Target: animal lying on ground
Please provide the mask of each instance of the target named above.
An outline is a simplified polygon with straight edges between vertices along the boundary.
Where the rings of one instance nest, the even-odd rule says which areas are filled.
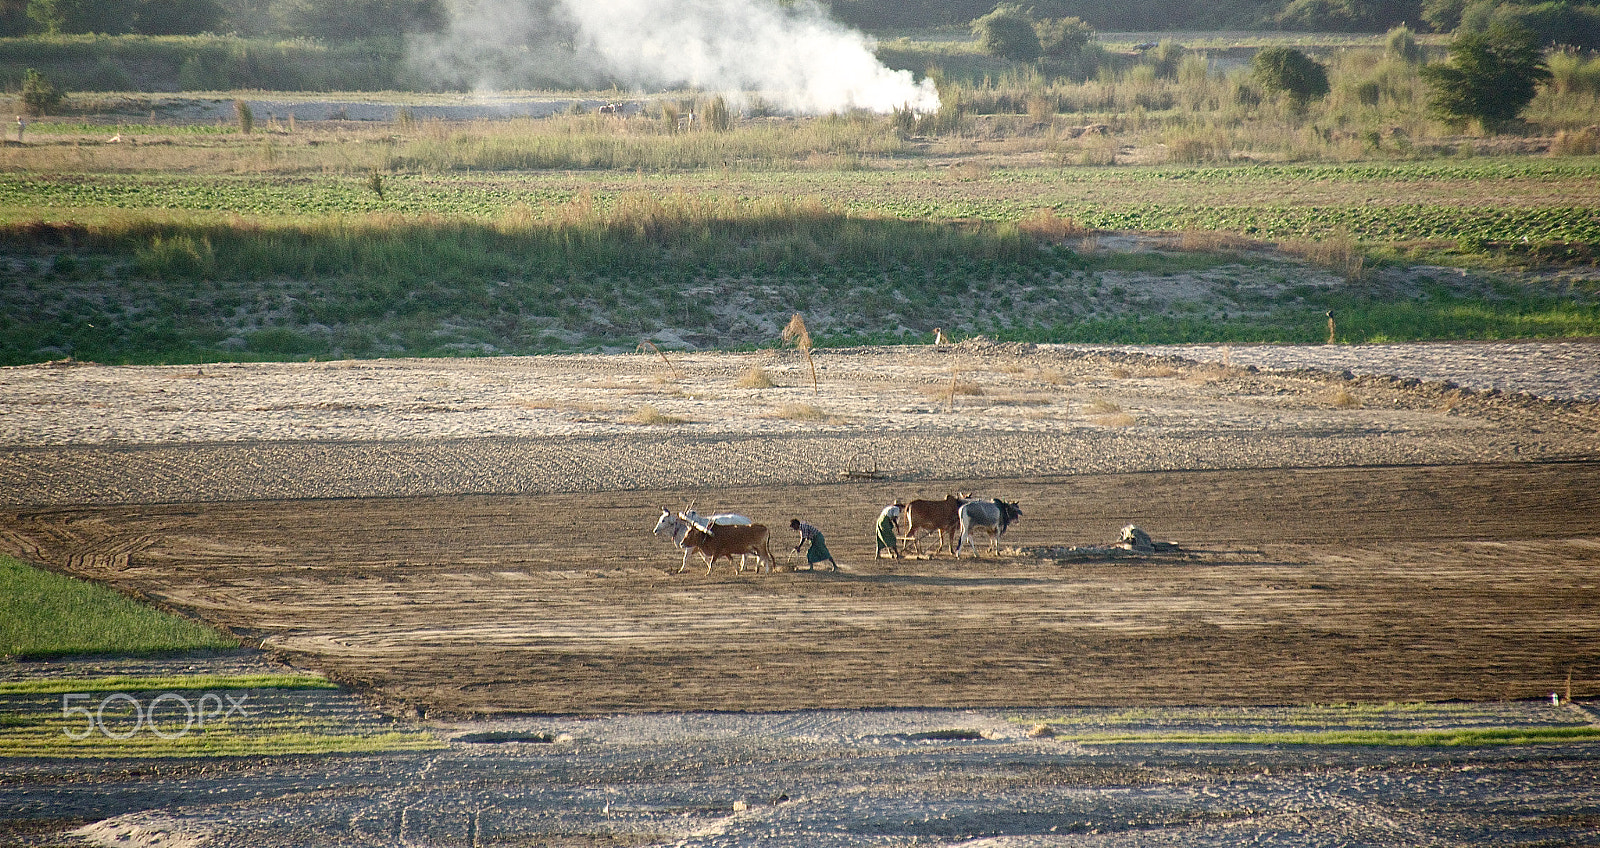
[[[960,531],[952,552],[958,557],[962,547],[970,544],[971,530],[981,529],[990,534],[990,550],[998,555],[998,538],[1003,535],[1010,524],[1020,519],[1021,512],[1017,503],[1007,503],[997,498],[990,501],[971,501],[961,506],[958,511]],[[977,556],[975,548],[972,555]]]
[[[948,544],[952,545],[960,524],[959,509],[971,499],[971,492],[958,495],[952,493],[939,501],[922,499],[912,500],[907,506],[906,513],[908,525],[907,536],[915,539],[927,533],[937,531],[939,535],[939,543],[933,548],[934,553]]]
[[[717,558],[740,556],[739,572],[743,572],[745,565],[744,556],[755,555],[758,559],[758,572],[764,562],[769,573],[774,561],[768,546],[768,530],[764,525],[756,524],[733,525],[716,523],[709,524],[702,530],[664,508],[653,533],[671,538],[685,552],[678,574],[684,571],[691,556],[697,552],[706,559],[708,576]]]

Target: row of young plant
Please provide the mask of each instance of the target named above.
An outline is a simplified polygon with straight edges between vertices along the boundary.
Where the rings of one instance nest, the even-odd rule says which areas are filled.
[[[154,239],[206,239],[219,246],[217,262],[260,273],[291,273],[310,249],[351,260],[369,245],[400,244],[425,253],[465,238],[489,241],[490,253],[511,247],[552,268],[589,267],[644,259],[636,251],[667,249],[683,260],[736,271],[764,269],[746,257],[768,255],[778,243],[814,243],[824,261],[871,255],[898,262],[937,261],[962,253],[978,258],[1026,256],[1028,233],[1054,230],[1035,219],[1042,207],[1079,229],[1226,232],[1264,239],[1354,238],[1369,248],[1439,241],[1476,253],[1497,241],[1600,246],[1600,219],[1578,198],[1565,205],[1503,205],[1430,199],[1444,186],[1496,186],[1558,197],[1564,186],[1591,183],[1600,167],[1594,159],[1516,159],[1259,167],[1255,168],[1179,167],[1094,170],[1089,178],[1062,182],[1046,171],[992,172],[985,182],[931,196],[943,184],[933,175],[880,173],[853,179],[826,173],[806,182],[776,177],[723,186],[694,183],[589,189],[584,181],[517,177],[439,178],[401,175],[375,182],[369,177],[223,178],[182,175],[0,175],[0,239],[25,251],[51,251],[54,239],[69,238],[124,253],[147,250]],[[1322,188],[1327,205],[1281,200],[1296,187],[1331,184],[1396,186],[1382,205],[1358,197],[1339,203],[1337,189]],[[74,229],[40,224],[40,214],[82,222]],[[1113,191],[1126,195],[1118,201],[1072,199]],[[309,263],[339,273],[358,273],[360,267]],[[970,217],[991,223],[968,225],[948,223]],[[264,255],[259,244],[271,244],[282,256]],[[1199,191],[1220,184],[1226,193]]]
[[[49,252],[4,272],[0,309],[0,360],[10,364],[69,355],[104,362],[548,352],[630,347],[664,328],[722,348],[768,343],[782,319],[798,309],[812,315],[822,344],[918,340],[935,325],[1009,338],[1046,341],[1317,341],[1322,310],[1338,308],[1344,340],[1594,334],[1600,331],[1600,308],[1584,300],[1548,298],[1507,289],[1491,298],[1450,293],[1396,303],[1358,286],[1344,290],[1288,286],[1271,297],[1236,293],[1202,302],[1150,306],[1117,280],[1128,274],[1193,273],[1254,260],[1230,253],[1162,256],[1078,252],[1043,240],[1072,229],[1065,221],[1044,215],[1019,224],[951,224],[851,218],[814,207],[778,208],[766,219],[727,220],[704,208],[663,209],[641,201],[632,210],[574,210],[566,225],[512,218],[493,223],[380,219],[328,221],[318,225],[134,224],[120,228],[13,229],[8,235],[54,245]]]

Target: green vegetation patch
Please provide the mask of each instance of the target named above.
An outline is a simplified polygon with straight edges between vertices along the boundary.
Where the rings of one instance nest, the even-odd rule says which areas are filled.
[[[1168,732],[1061,734],[1056,738],[1084,744],[1169,744],[1374,746],[1397,747],[1460,747],[1464,746],[1550,744],[1600,740],[1600,727],[1583,726],[1579,727],[1481,728],[1441,730],[1253,732]]]
[[[1518,703],[1388,703],[1346,703],[1281,707],[1159,708],[1081,711],[1041,719],[1055,731],[1054,738],[1085,744],[1291,745],[1410,747],[1445,747],[1579,743],[1600,740],[1600,728],[1576,713],[1551,711]],[[1013,722],[1032,725],[1039,720],[1018,716]]]
[[[207,674],[148,676],[113,676],[93,678],[59,678],[32,680],[0,681],[0,695],[11,695],[79,693],[106,693],[122,691],[176,691],[258,689],[319,689],[336,690],[338,686],[320,675],[267,673],[234,675]]]
[[[387,752],[436,749],[446,744],[426,731],[401,725],[370,713],[357,698],[319,675],[264,673],[57,678],[0,682],[0,757],[193,757]]]
[[[8,556],[0,556],[0,657],[37,658],[91,654],[140,655],[238,647],[237,641],[205,626],[147,607],[106,587],[37,569]]]

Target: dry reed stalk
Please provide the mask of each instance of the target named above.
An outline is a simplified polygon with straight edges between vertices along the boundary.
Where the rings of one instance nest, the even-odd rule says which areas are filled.
[[[674,364],[667,358],[662,350],[650,340],[643,340],[638,350],[642,351],[647,347],[658,355],[663,362],[669,367],[675,379],[681,380],[682,376]]]
[[[792,342],[804,355],[810,370],[814,394],[820,394],[816,369],[811,355],[812,341],[802,316],[799,312],[793,314],[789,322],[783,330],[781,336],[784,342]]]

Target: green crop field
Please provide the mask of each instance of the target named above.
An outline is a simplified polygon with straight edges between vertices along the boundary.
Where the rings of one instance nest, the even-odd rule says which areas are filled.
[[[417,115],[451,99],[438,94],[326,95],[334,103],[378,102],[387,120],[292,120],[284,110],[319,97],[305,92],[191,96],[83,95],[0,149],[0,363],[17,364],[71,356],[109,363],[634,350],[643,339],[716,348],[771,345],[790,314],[803,311],[820,344],[925,340],[932,327],[1005,339],[1108,342],[1325,341],[1325,311],[1339,313],[1339,342],[1600,335],[1600,157],[1589,129],[1600,92],[1600,61],[1560,51],[1517,136],[1497,136],[1447,125],[1428,113],[1417,63],[1388,54],[1380,37],[1289,38],[1328,63],[1330,94],[1301,108],[1257,90],[1243,65],[1269,38],[1196,37],[1165,71],[1123,44],[1100,45],[1097,69],[1052,72],[975,53],[974,43],[944,32],[888,38],[879,58],[892,64],[934,63],[942,104],[937,114],[744,115],[720,131],[685,129],[680,116],[711,107],[702,92],[654,92],[631,99],[626,120],[572,107],[550,117],[449,120]],[[166,55],[212,41],[106,40],[108,54]],[[85,36],[49,46],[63,63],[102,43]],[[1421,47],[1442,57],[1442,38]]]
[[[139,655],[237,647],[237,641],[205,626],[147,607],[106,587],[37,569],[10,557],[0,556],[0,656],[19,658],[41,658],[84,654]]]

